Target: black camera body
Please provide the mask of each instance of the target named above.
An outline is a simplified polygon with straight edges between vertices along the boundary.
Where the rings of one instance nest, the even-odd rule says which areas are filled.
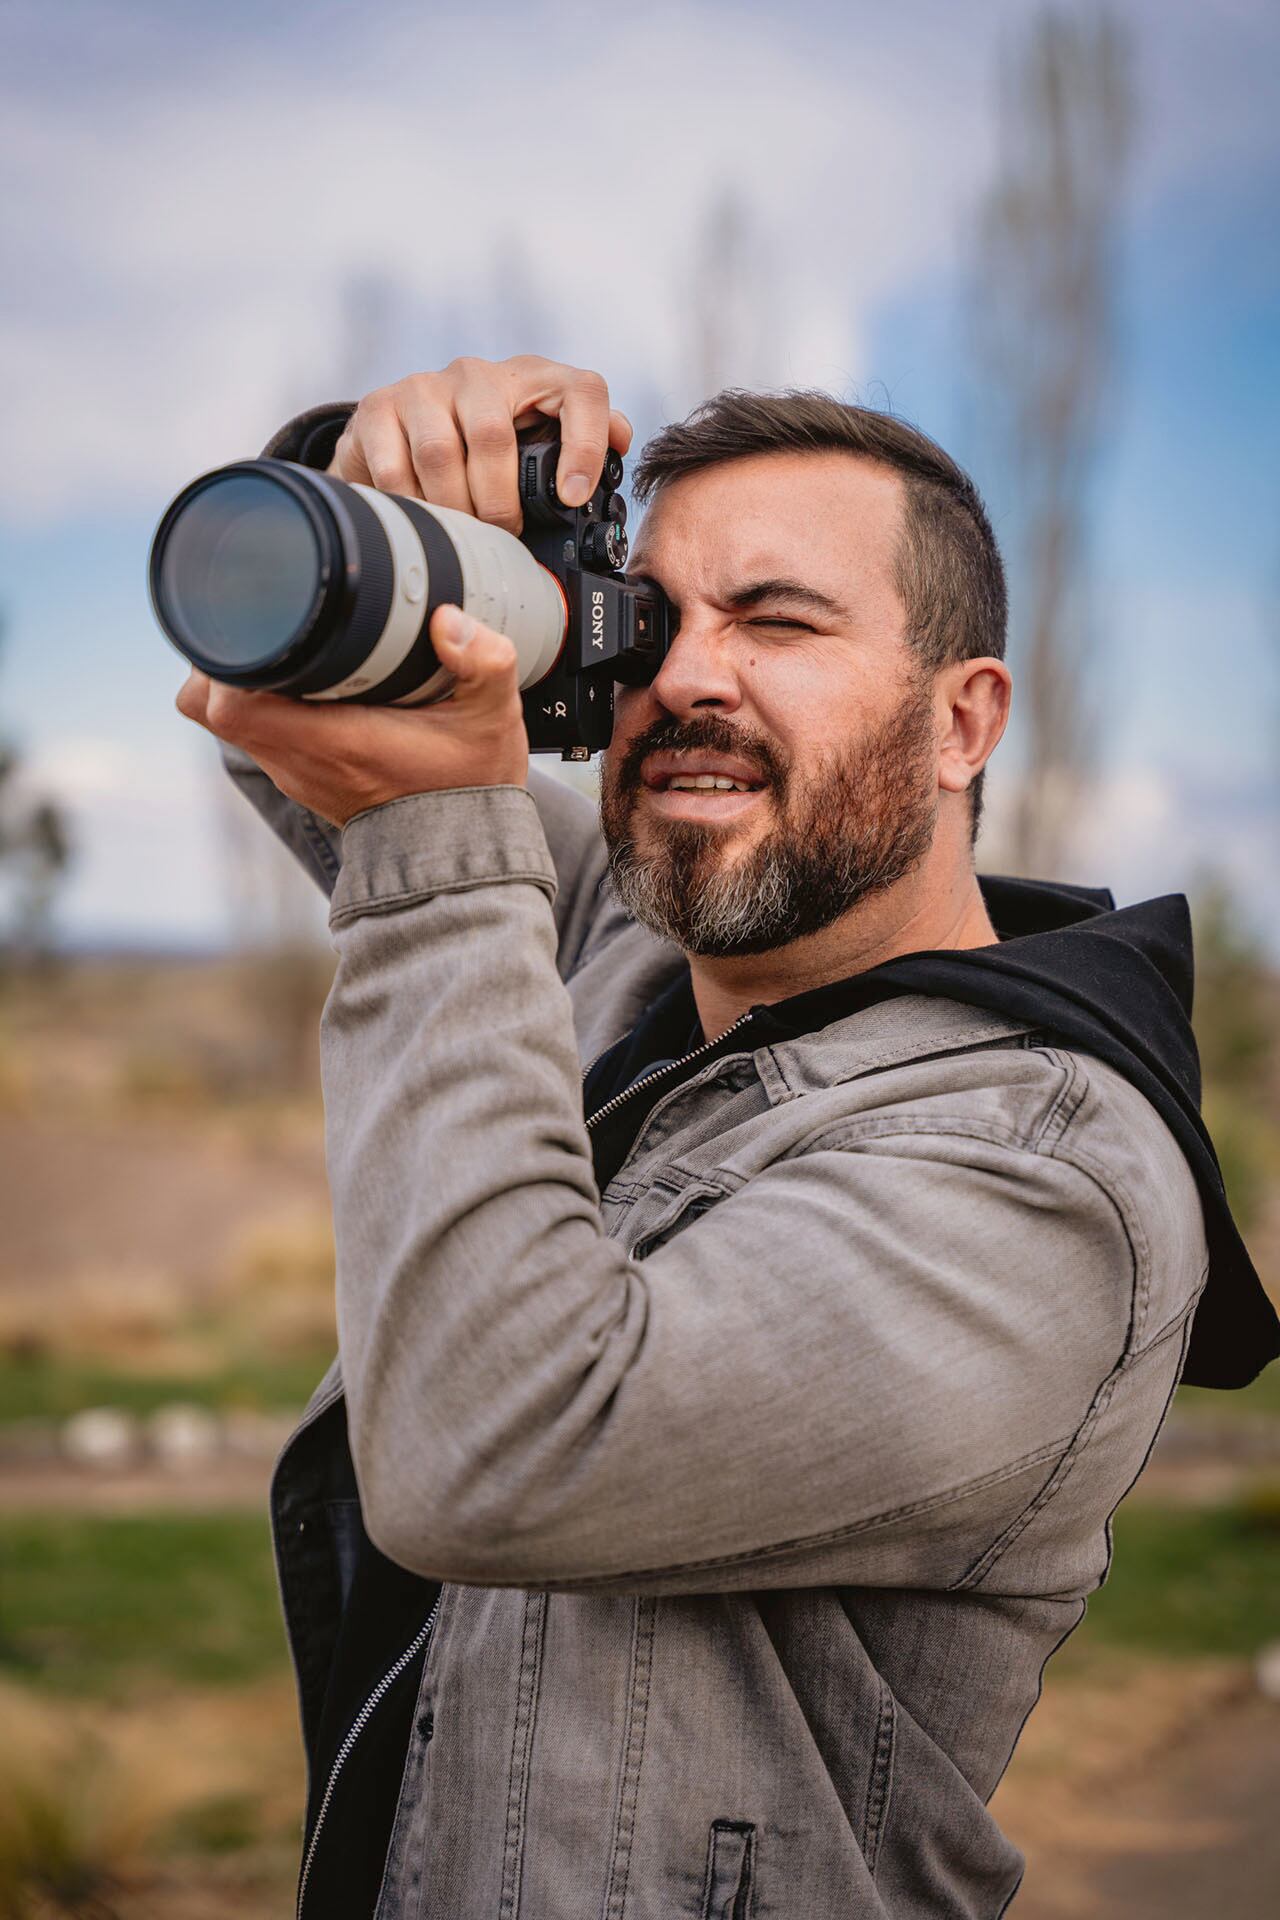
[[[559,751],[566,760],[585,760],[608,744],[612,729],[613,682],[647,685],[659,669],[673,636],[670,604],[654,585],[629,585],[623,574],[627,556],[626,503],[618,489],[623,476],[622,458],[610,448],[597,490],[580,509],[562,505],[554,487],[560,441],[533,429],[519,437],[519,487],[523,516],[522,542],[561,585],[568,613],[565,642],[553,671],[521,696],[531,751]]]

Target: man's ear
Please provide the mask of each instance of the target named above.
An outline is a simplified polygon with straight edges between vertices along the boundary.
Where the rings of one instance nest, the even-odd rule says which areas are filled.
[[[980,773],[1003,734],[1008,720],[1012,686],[1011,676],[1004,662],[993,657],[982,657],[951,663],[937,675],[936,694],[942,730],[939,743],[939,784],[944,792],[965,792]]]

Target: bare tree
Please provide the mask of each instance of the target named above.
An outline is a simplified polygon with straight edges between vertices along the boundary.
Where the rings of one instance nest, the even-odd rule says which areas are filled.
[[[212,773],[230,928],[240,990],[253,1036],[252,1058],[245,1062],[246,1077],[253,1085],[287,1093],[312,1090],[318,1071],[318,1022],[332,976],[333,959],[326,940],[322,899],[314,884],[233,787],[219,764]]]
[[[1091,20],[1051,9],[1039,14],[1006,70],[1001,102],[999,171],[980,212],[973,300],[982,414],[1013,503],[1010,555],[1015,607],[1023,610],[1014,639],[1025,764],[1014,815],[1010,854],[1019,870],[1051,873],[1059,867],[1089,773],[1096,718],[1082,694],[1088,637],[1088,513],[1090,488],[1111,414],[1115,382],[1117,224],[1133,114],[1127,41],[1113,19],[1102,13]]]
[[[0,936],[0,964],[47,959],[51,945],[51,912],[57,888],[68,870],[73,850],[64,812],[51,797],[23,790],[20,755],[11,743],[0,741],[0,867],[9,904],[8,920]]]
[[[771,268],[770,249],[748,204],[736,189],[726,188],[708,204],[698,230],[695,259],[689,285],[691,324],[689,370],[696,400],[705,399],[727,385],[766,386],[777,380],[778,363],[775,278]]]

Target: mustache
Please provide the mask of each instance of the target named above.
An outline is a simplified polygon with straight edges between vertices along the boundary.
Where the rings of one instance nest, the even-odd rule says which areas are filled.
[[[643,761],[656,752],[701,751],[740,757],[752,765],[754,771],[781,793],[788,773],[788,762],[764,736],[730,724],[719,715],[707,715],[685,722],[673,716],[662,718],[632,740],[611,775],[618,795],[630,796],[641,790]]]

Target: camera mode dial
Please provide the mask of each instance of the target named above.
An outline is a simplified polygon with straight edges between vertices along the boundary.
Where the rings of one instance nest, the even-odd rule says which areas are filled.
[[[594,568],[619,570],[625,566],[628,552],[628,541],[626,531],[620,521],[612,520],[607,522],[593,522],[585,529],[582,540],[582,558],[585,565]]]

